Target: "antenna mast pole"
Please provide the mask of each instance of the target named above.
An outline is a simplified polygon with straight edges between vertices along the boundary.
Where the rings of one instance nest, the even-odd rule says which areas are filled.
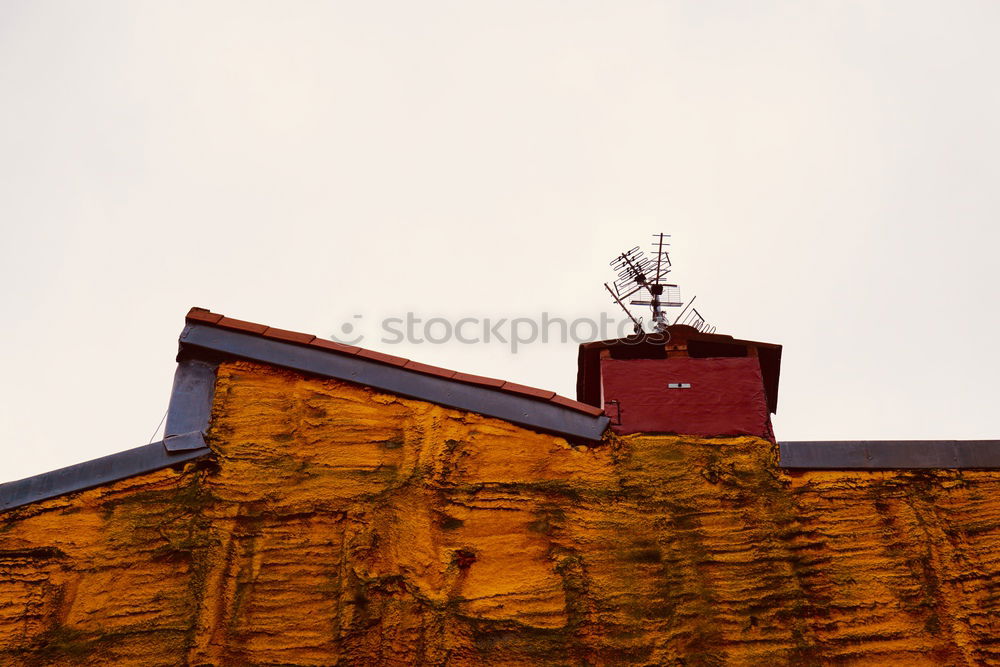
[[[660,333],[667,331],[667,325],[661,304],[661,299],[662,287],[659,283],[661,275],[661,265],[663,254],[663,233],[659,233],[658,237],[657,260],[656,271],[654,275],[654,284],[650,286],[651,300],[651,304],[656,331]]]

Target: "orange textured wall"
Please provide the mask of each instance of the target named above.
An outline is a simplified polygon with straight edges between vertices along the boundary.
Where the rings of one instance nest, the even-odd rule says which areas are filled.
[[[488,418],[244,362],[221,366],[210,438],[215,458],[0,514],[0,664],[441,664],[813,664],[836,661],[858,664],[981,664],[1000,660],[1000,472],[782,474],[771,443],[758,438],[703,439],[636,434],[587,448]]]

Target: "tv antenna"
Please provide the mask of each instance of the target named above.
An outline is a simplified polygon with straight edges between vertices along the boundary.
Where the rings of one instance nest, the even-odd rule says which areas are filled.
[[[673,322],[673,324],[682,324],[693,327],[703,333],[714,333],[716,330],[716,326],[708,325],[697,309],[691,307],[696,297],[692,298]]]
[[[612,269],[617,272],[617,278],[612,285],[605,283],[605,287],[615,301],[632,321],[636,334],[644,333],[641,318],[636,318],[626,305],[651,307],[652,313],[652,325],[654,333],[666,333],[669,326],[664,308],[684,306],[678,285],[665,281],[672,267],[669,255],[669,234],[653,234],[652,251],[650,258],[637,246],[620,254],[609,263]],[[714,327],[709,327],[697,310],[689,309],[694,300],[692,299],[673,323],[687,324],[707,333],[714,331]]]

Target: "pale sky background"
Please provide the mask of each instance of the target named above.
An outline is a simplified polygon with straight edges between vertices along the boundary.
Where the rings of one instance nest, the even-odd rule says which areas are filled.
[[[4,0],[0,5],[0,203],[3,334],[0,352],[0,482],[148,443],[167,406],[183,314],[192,305],[285,328],[330,335],[345,321],[361,322],[365,346],[434,364],[575,394],[576,345],[535,344],[513,356],[504,345],[380,345],[376,320],[412,309],[425,317],[617,314],[603,290],[611,256],[662,230],[673,235],[674,277],[721,333],[785,345],[776,431],[779,439],[1000,438],[997,276],[1000,206],[1000,2],[483,2],[49,2]]]

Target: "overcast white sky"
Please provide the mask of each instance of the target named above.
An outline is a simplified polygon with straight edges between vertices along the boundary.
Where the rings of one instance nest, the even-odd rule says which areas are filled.
[[[610,257],[661,230],[673,234],[675,278],[722,333],[785,345],[776,431],[779,439],[998,438],[997,272],[1000,156],[1000,4],[993,2],[438,2],[49,2],[4,0],[0,5],[0,269],[3,322],[0,355],[0,482],[148,443],[167,405],[183,316],[190,305],[325,337],[349,320],[368,336],[363,345],[421,361],[575,394],[575,344],[535,344],[512,355],[504,345],[387,345],[379,342],[378,318],[413,311],[424,317],[533,317],[544,311],[569,318],[616,314],[603,289]]]

